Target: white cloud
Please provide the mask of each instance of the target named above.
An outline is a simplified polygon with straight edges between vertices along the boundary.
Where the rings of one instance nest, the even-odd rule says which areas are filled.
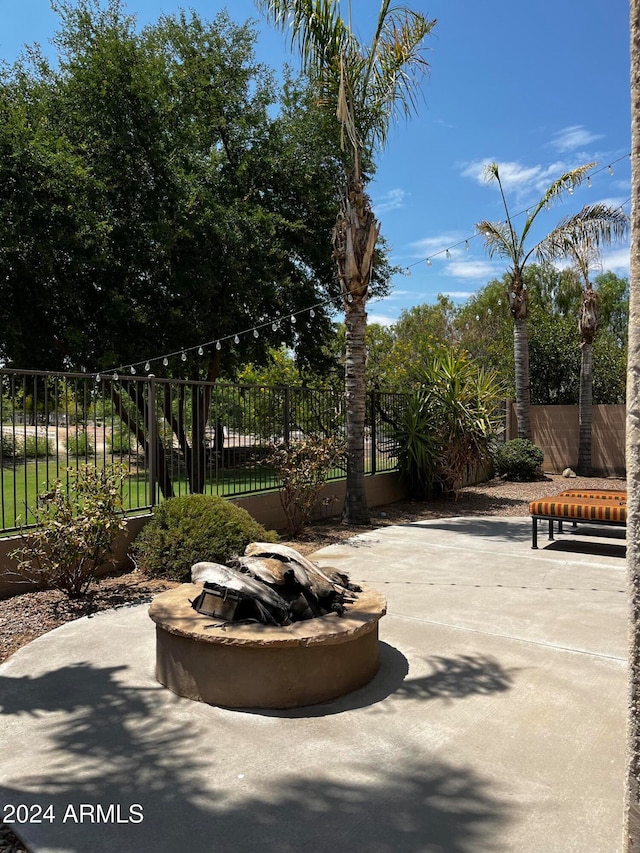
[[[424,258],[437,256],[439,257],[435,259],[446,260],[446,249],[449,248],[451,256],[460,256],[463,246],[458,246],[452,249],[457,243],[463,244],[465,237],[461,232],[446,232],[434,237],[429,237],[410,243],[411,248],[415,250],[414,257]]]
[[[372,313],[369,313],[367,320],[368,324],[378,324],[384,326],[389,326],[394,325],[397,321],[397,317],[391,317],[388,315]]]
[[[459,278],[466,279],[485,279],[495,275],[495,270],[492,264],[488,262],[479,260],[468,260],[470,261],[461,260],[447,264],[445,271],[446,274]]]
[[[612,271],[625,276],[629,276],[630,260],[630,251],[628,247],[624,248],[625,247],[603,252],[602,265],[602,269],[606,271]]]
[[[539,164],[532,166],[526,166],[518,162],[512,161],[498,162],[499,172],[502,185],[506,193],[515,193],[517,200],[527,194],[535,191],[538,195],[545,191],[549,184],[571,168],[565,163],[558,161],[545,166]],[[462,177],[469,177],[481,184],[487,183],[484,178],[486,166],[495,161],[489,158],[485,158],[465,165],[461,172]]]
[[[461,299],[465,300],[469,298],[475,294],[475,291],[444,291],[442,295],[449,297],[453,299]]]
[[[395,210],[403,207],[407,194],[405,190],[401,188],[393,188],[381,196],[378,200],[374,202],[374,208],[377,215],[393,210]]]
[[[581,125],[574,125],[563,129],[557,132],[552,140],[548,145],[561,152],[574,151],[599,139],[603,138],[603,134],[595,134],[587,130]]]

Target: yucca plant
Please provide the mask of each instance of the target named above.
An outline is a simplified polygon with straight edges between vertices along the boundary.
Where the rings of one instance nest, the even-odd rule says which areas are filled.
[[[477,367],[465,354],[444,346],[434,352],[432,360],[424,367],[421,376],[421,389],[412,397],[399,423],[394,437],[397,443],[399,468],[401,476],[414,496],[425,497],[439,490],[457,493],[464,483],[464,478],[468,467],[489,462],[494,440],[500,427],[499,412],[504,393],[496,373]]]

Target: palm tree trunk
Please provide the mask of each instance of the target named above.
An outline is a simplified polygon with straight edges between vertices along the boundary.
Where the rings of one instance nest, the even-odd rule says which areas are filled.
[[[348,523],[359,524],[368,524],[370,520],[366,497],[364,469],[364,437],[366,401],[366,379],[365,375],[366,353],[365,347],[366,317],[365,304],[363,300],[356,300],[347,304],[345,317],[346,333],[346,356],[345,379],[346,410],[347,460],[347,477],[345,502],[343,512],[343,520]]]
[[[526,324],[526,320],[520,317],[514,317],[514,351],[515,373],[516,407],[516,411],[518,426],[518,437],[531,440],[530,412],[530,393],[528,340]]]
[[[582,346],[579,398],[579,441],[577,473],[582,476],[590,476],[592,469],[592,391],[593,385],[592,362],[592,343],[584,342]]]
[[[628,501],[627,536],[628,629],[629,636],[628,680],[627,762],[625,784],[623,842],[624,853],[640,853],[640,0],[630,0],[631,62],[632,175],[631,242],[630,251],[630,302],[628,351],[626,456]]]
[[[365,338],[367,314],[365,309],[379,227],[372,212],[370,202],[360,179],[353,175],[346,175],[342,209],[333,233],[333,252],[345,305],[346,349],[345,389],[347,408],[346,426],[347,438],[347,469],[346,490],[343,519],[346,523],[368,524],[370,519],[366,498],[364,472],[364,436],[366,401],[366,359]]]

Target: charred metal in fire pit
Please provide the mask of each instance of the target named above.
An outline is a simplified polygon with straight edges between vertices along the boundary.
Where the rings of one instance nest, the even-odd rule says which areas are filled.
[[[359,587],[350,583],[348,576],[333,569],[320,567],[290,547],[271,543],[252,543],[247,546],[244,556],[238,557],[230,566],[209,562],[198,562],[191,569],[192,583],[203,583],[203,592],[192,601],[193,609],[205,615],[218,617],[228,622],[258,622],[274,625],[284,625],[333,613],[342,614],[346,603],[354,600],[352,594],[360,591]]]

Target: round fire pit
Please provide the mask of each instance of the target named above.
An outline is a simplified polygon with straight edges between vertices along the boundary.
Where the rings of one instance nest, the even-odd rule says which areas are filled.
[[[379,667],[378,622],[386,612],[386,601],[383,595],[365,585],[341,617],[334,613],[284,626],[228,623],[221,627],[219,619],[198,614],[189,603],[201,592],[202,587],[194,584],[184,584],[157,596],[150,605],[149,616],[156,624],[156,676],[159,682],[180,696],[230,708],[293,708],[327,701],[362,687],[374,677]]]

